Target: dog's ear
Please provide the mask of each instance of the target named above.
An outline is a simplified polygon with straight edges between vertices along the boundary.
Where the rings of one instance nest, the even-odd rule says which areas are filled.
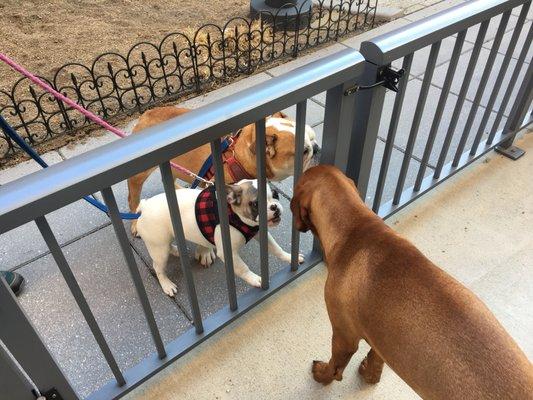
[[[278,111],[280,112],[277,112],[273,114],[272,113],[272,117],[277,118],[288,118],[288,115],[282,112],[282,111]]]
[[[240,205],[241,203],[243,191],[242,187],[238,185],[226,185],[226,189],[227,201],[229,204],[236,205]]]
[[[271,133],[269,129],[267,129],[265,137],[266,141],[266,156],[270,158],[273,158],[276,154],[276,143],[278,138],[277,134],[272,132]],[[256,141],[254,136],[254,140],[250,143],[249,148],[251,153],[255,155],[256,153]]]
[[[291,210],[295,218],[295,225],[297,230],[302,232],[306,232],[313,227],[309,217],[309,211],[307,207],[302,203],[300,196],[294,196],[291,202],[290,207],[291,205]]]

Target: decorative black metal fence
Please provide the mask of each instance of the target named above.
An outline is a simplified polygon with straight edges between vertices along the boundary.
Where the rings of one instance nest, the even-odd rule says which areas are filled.
[[[263,13],[259,19],[233,18],[222,27],[212,24],[206,24],[190,34],[182,33],[170,33],[157,45],[145,41],[134,45],[126,55],[115,53],[106,53],[97,57],[90,66],[70,62],[60,67],[51,79],[43,78],[56,89],[106,119],[128,113],[140,112],[156,103],[171,100],[194,91],[200,91],[211,83],[226,81],[239,75],[253,73],[260,66],[285,57],[297,57],[301,51],[338,38],[349,33],[369,28],[374,24],[377,0],[320,0],[313,7],[310,14],[306,11],[298,10],[296,17],[288,21],[279,14]],[[83,115],[65,106],[23,77],[16,82],[10,90],[0,90],[0,112],[30,144],[37,144],[59,135],[72,132],[91,123]],[[19,148],[0,131],[0,165],[17,153]]]

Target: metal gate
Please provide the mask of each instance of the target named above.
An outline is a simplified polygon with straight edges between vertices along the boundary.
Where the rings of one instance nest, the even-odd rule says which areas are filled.
[[[385,219],[494,148],[509,153],[516,133],[531,121],[532,81],[531,58],[527,59],[532,37],[531,26],[521,48],[516,47],[526,21],[532,0],[477,0],[465,3],[362,44],[361,51],[345,50],[273,79],[135,135],[84,154],[0,187],[0,235],[32,220],[36,223],[115,378],[90,395],[88,399],[116,399],[128,392],[320,262],[322,257],[316,245],[303,265],[297,265],[299,234],[292,224],[292,265],[270,276],[266,235],[265,116],[296,104],[296,151],[295,182],[301,173],[307,100],[326,91],[326,105],[321,162],[336,165],[356,181],[360,194]],[[202,318],[191,269],[168,159],[210,142],[215,166],[218,198],[225,198],[220,141],[221,135],[255,122],[258,136],[257,165],[260,193],[260,257],[262,289],[237,296],[229,238],[229,226],[224,203],[219,203],[224,244],[228,305],[211,316]],[[124,371],[120,368],[46,219],[47,214],[98,190],[102,194],[152,336],[154,353],[132,368]],[[159,166],[180,253],[180,260],[195,327],[168,344],[163,342],[119,213],[111,186],[153,166]],[[41,394],[47,399],[79,399],[3,279],[0,285],[0,398],[30,400]],[[428,107],[428,99],[438,67],[442,72],[441,88],[428,132],[421,129],[421,120]],[[419,85],[414,115],[407,118],[408,134],[400,137],[404,107],[411,85]],[[456,92],[450,126],[440,126],[454,86],[454,78],[462,75],[463,79]],[[400,170],[392,171],[389,167],[393,151],[401,139],[405,148]],[[439,54],[445,40],[454,42],[450,62],[439,66]],[[456,128],[466,98],[472,91],[471,109],[461,130]],[[406,187],[408,170],[414,157],[419,161],[413,186]],[[428,56],[422,75],[413,73],[416,56]],[[485,37],[494,25],[496,30],[491,49],[485,48]],[[392,181],[394,196],[389,201],[383,198],[385,184]],[[501,86],[516,53],[517,57],[506,89]],[[370,190],[371,172],[379,171],[376,187]],[[372,167],[379,146],[383,147],[381,163]],[[389,95],[394,97],[390,113],[384,108]],[[498,98],[500,105],[491,123],[489,119]],[[502,50],[501,45],[506,34],[510,36],[508,48]],[[483,117],[475,129],[474,121],[480,109]],[[482,73],[477,86],[472,78],[478,70]],[[462,71],[457,68],[466,54],[466,67]],[[488,53],[485,64],[480,61],[480,52]],[[508,25],[513,13],[516,23],[511,30]],[[492,73],[496,76],[491,87],[487,83]],[[386,135],[379,134],[386,121]],[[396,73],[401,66],[404,75]]]

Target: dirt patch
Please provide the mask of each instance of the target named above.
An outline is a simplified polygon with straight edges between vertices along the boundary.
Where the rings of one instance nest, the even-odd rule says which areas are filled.
[[[168,33],[193,29],[207,23],[225,24],[230,18],[249,15],[249,0],[211,0],[207,1],[189,0],[146,1],[130,0],[62,0],[40,1],[1,0],[0,5],[0,37],[2,37],[2,50],[31,71],[46,77],[53,76],[56,68],[68,62],[79,62],[88,66],[99,54],[110,51],[125,54],[136,42],[145,41],[157,43]],[[4,65],[0,65],[0,89],[9,89],[19,76]]]

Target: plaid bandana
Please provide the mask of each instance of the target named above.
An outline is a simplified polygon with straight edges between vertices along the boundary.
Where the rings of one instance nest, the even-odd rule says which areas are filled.
[[[195,204],[196,221],[201,232],[206,239],[207,240],[214,245],[214,237],[215,227],[220,223],[217,206],[215,188],[213,187],[208,187],[199,194]],[[259,230],[259,226],[251,226],[244,223],[228,204],[228,210],[229,224],[242,233],[245,238],[246,243],[256,236]]]

